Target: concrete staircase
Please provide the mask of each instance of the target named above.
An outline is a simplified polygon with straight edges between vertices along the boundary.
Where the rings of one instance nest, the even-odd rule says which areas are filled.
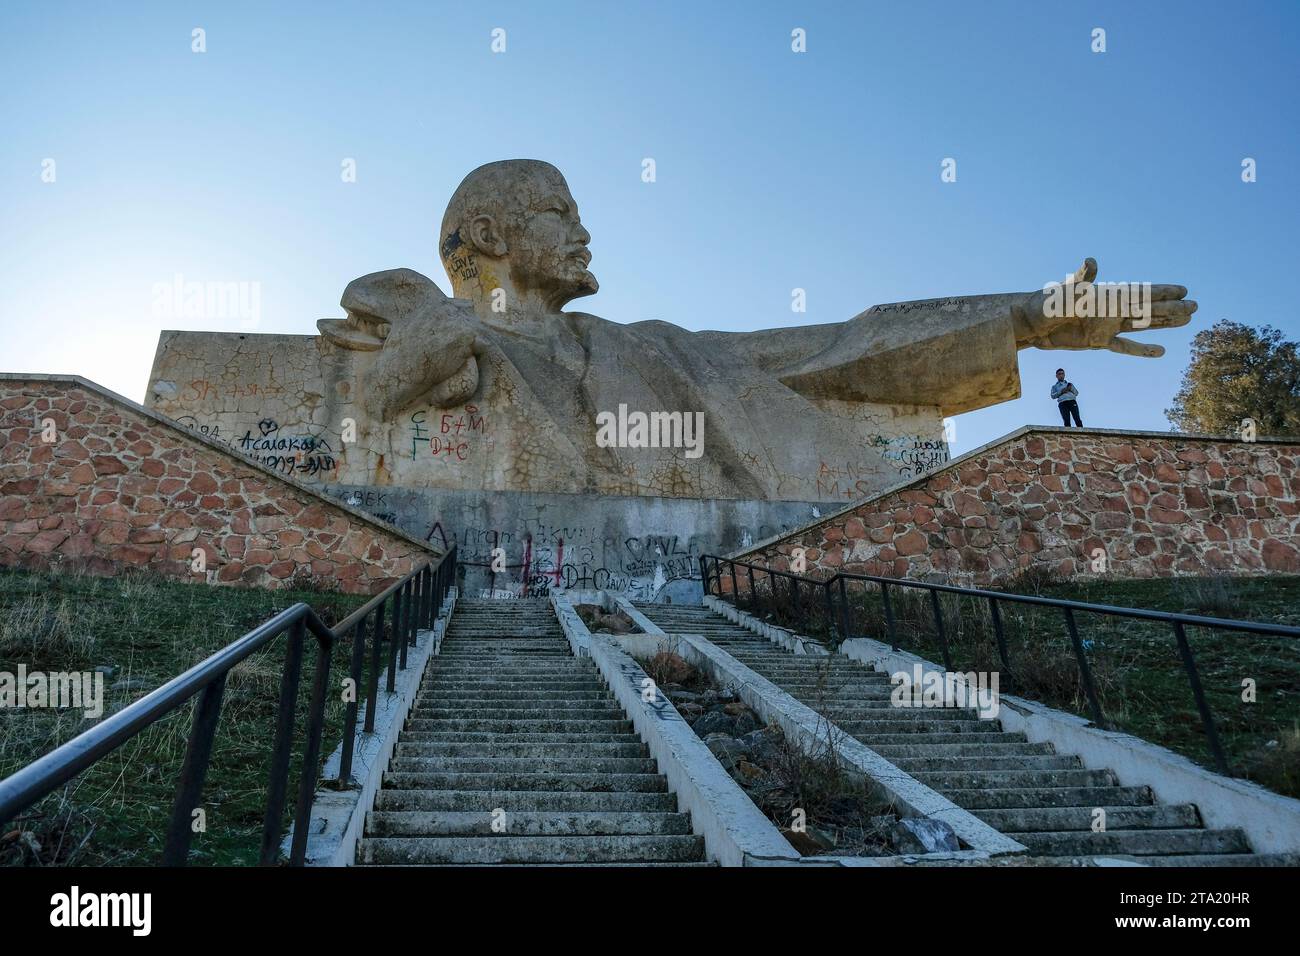
[[[1253,855],[1244,834],[1238,829],[1205,829],[1193,804],[1157,805],[1148,786],[1120,786],[1111,771],[1085,769],[1077,756],[1057,754],[1050,743],[1029,743],[1023,734],[1004,731],[997,720],[980,720],[974,710],[907,709],[891,706],[889,676],[840,655],[828,657],[798,656],[703,607],[651,604],[635,605],[666,632],[699,634],[819,713],[906,772],[1028,848],[1033,855],[1046,857],[1117,856],[1178,865],[1257,865],[1267,858]],[[1106,809],[1106,832],[1091,831],[1094,807]]]
[[[704,839],[692,833],[689,815],[680,811],[647,748],[589,660],[575,659],[547,600],[486,601],[459,600],[438,656],[432,658],[357,848],[358,864],[443,865],[525,864],[704,865]]]

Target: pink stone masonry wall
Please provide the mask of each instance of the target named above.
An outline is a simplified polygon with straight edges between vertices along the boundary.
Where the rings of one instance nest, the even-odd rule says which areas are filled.
[[[787,570],[793,548],[805,547],[809,573],[824,577],[839,571],[914,578],[939,575],[985,585],[1030,567],[1049,568],[1066,575],[1095,575],[1099,556],[1108,572],[1129,578],[1204,573],[1300,572],[1300,444],[1050,429],[1030,430],[956,461],[947,468],[745,553],[743,559]]]
[[[0,565],[34,568],[74,567],[105,575],[135,566],[180,579],[275,588],[307,583],[351,593],[377,593],[432,555],[416,542],[333,501],[277,477],[242,458],[207,445],[182,428],[159,421],[139,407],[88,384],[51,378],[7,379],[0,380]],[[207,574],[191,571],[192,552],[203,548]],[[43,442],[41,422],[49,418],[55,426],[56,441]]]

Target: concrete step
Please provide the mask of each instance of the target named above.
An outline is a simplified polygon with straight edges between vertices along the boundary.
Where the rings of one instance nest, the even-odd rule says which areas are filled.
[[[1133,857],[1116,854],[1114,858],[1138,862],[1151,867],[1171,866],[1176,867],[1300,867],[1300,853],[1257,854],[1249,853],[1225,853],[1221,854],[1177,854],[1158,856]]]
[[[383,787],[411,789],[490,790],[561,790],[595,792],[667,792],[667,783],[664,777],[656,773],[633,774],[593,773],[455,773],[388,771],[383,776]]]
[[[1007,771],[919,771],[910,773],[914,778],[945,794],[950,790],[978,788],[986,790],[1014,790],[1053,787],[1101,787],[1114,786],[1117,782],[1110,770],[1080,769],[1066,770],[1032,771],[1011,770]]]
[[[489,680],[479,681],[466,681],[452,680],[425,683],[420,686],[420,692],[442,690],[453,691],[459,694],[474,694],[481,691],[498,690],[511,690],[517,693],[527,693],[550,690],[564,691],[573,690],[605,690],[604,685],[589,679],[583,680],[576,679],[555,681],[541,680],[534,681],[524,680],[498,682]]]
[[[370,812],[356,862],[369,865],[703,865],[704,839],[691,833],[690,816],[681,812],[650,752],[590,661],[574,659],[548,601],[496,602],[462,600],[453,615],[437,656],[430,661]]]
[[[961,771],[1012,771],[1019,770],[1040,772],[1044,771],[1075,770],[1083,767],[1078,756],[1039,755],[1019,755],[997,756],[989,755],[967,756],[927,756],[891,757],[891,763],[913,775],[918,772]]]
[[[493,655],[507,656],[522,661],[549,661],[562,660],[569,651],[569,645],[565,639],[546,636],[502,638],[467,637],[449,633],[440,648],[439,659],[445,654],[447,659],[466,660],[471,661]],[[570,656],[568,660],[576,660]]]
[[[500,656],[490,656],[481,660],[477,658],[464,660],[436,659],[429,669],[429,675],[458,674],[518,675],[522,676],[576,673],[595,673],[591,665],[565,658],[559,658],[529,661],[519,661]]]
[[[886,675],[868,671],[844,671],[827,673],[816,671],[811,668],[796,670],[781,670],[759,665],[750,668],[775,683],[788,684],[797,687],[844,690],[855,687],[876,691],[892,691],[894,685]]]
[[[564,732],[516,733],[450,731],[419,731],[405,730],[399,733],[399,741],[421,742],[433,744],[448,743],[485,744],[494,746],[507,743],[555,745],[565,749],[570,745],[584,743],[643,743],[635,732],[609,733],[568,733]]]
[[[878,700],[890,700],[891,687],[885,683],[875,684],[856,682],[833,686],[819,686],[814,683],[793,682],[766,678],[792,696],[802,700],[813,700],[824,699],[829,701]]]
[[[947,789],[942,794],[960,807],[974,811],[990,809],[1064,807],[1130,806],[1153,804],[1153,797],[1148,787],[1090,786],[1048,786],[1044,787],[1008,789]]]
[[[820,687],[809,684],[794,684],[768,677],[767,679],[793,697],[804,702],[815,702],[837,703],[849,705],[860,702],[866,704],[878,702],[888,706],[897,706],[892,704],[891,689],[886,685],[871,685],[860,683],[848,684],[836,687]]]
[[[489,621],[475,622],[453,620],[448,630],[448,636],[457,638],[460,644],[506,642],[514,643],[541,642],[557,644],[564,642],[562,629],[557,621],[542,625],[525,622],[509,621],[493,622]]]
[[[399,757],[494,757],[545,758],[559,753],[576,758],[602,757],[649,758],[649,748],[643,743],[592,742],[584,738],[579,742],[569,742],[561,750],[551,743],[483,742],[476,743],[464,742],[433,743],[416,740],[399,739],[395,752]],[[504,739],[514,741],[513,737]]]
[[[586,668],[492,668],[453,668],[431,669],[421,682],[424,687],[446,683],[512,684],[517,683],[531,683],[537,685],[549,683],[566,683],[586,681],[598,686],[603,686],[595,672]]]
[[[706,861],[685,861],[681,862],[641,861],[622,862],[618,861],[591,862],[549,862],[522,864],[516,863],[500,863],[443,864],[439,868],[452,869],[467,869],[516,868],[524,866],[541,869],[619,868],[671,868],[675,869],[690,868],[716,868],[717,864]],[[389,866],[406,868],[406,864],[377,864],[373,866]]]
[[[373,811],[366,816],[366,834],[370,837],[479,835],[489,837],[532,836],[555,836],[691,834],[688,814],[673,812],[666,813],[591,811],[582,812],[510,811],[498,814],[495,808],[474,812],[452,811]]]
[[[566,646],[566,654],[557,649],[524,651],[511,649],[477,648],[461,652],[452,651],[444,655],[440,653],[431,663],[435,669],[450,667],[499,667],[520,668],[534,665],[540,668],[579,667],[584,666],[584,662],[576,661],[568,655]]]
[[[435,702],[417,699],[414,716],[423,719],[451,719],[462,718],[485,719],[532,719],[536,720],[553,719],[622,719],[624,711],[611,701],[588,701],[568,707],[559,707],[527,699],[511,702],[498,700],[467,708],[438,706]]]
[[[632,733],[633,729],[631,721],[626,719],[575,720],[565,719],[480,719],[469,718],[447,719],[425,719],[417,716],[408,719],[405,729],[412,731],[477,731],[501,733],[564,733],[587,732],[606,734],[613,733]]]
[[[531,643],[552,646],[564,643],[564,634],[558,623],[540,627],[528,624],[507,621],[470,623],[453,621],[447,632],[447,639],[452,640],[462,647],[478,644],[490,644],[500,642],[519,644]]]
[[[366,864],[385,863],[432,865],[455,863],[540,863],[573,862],[587,863],[656,861],[665,862],[691,862],[703,860],[703,838],[691,835],[607,835],[566,837],[524,836],[420,838],[364,838],[358,846],[358,862]]]
[[[839,656],[826,657],[798,656],[779,649],[771,651],[757,651],[733,644],[726,649],[734,657],[757,665],[794,673],[805,672],[828,673],[832,674],[847,673],[888,676],[885,672],[873,670],[858,662]],[[720,646],[724,643],[715,641]]]
[[[420,693],[420,700],[440,701],[456,706],[471,706],[477,703],[487,703],[498,700],[512,701],[520,699],[520,691],[513,689],[499,689],[487,690],[476,693],[450,693],[440,688],[435,684],[432,689]],[[543,689],[533,689],[528,692],[529,699],[537,701],[579,702],[608,700],[612,699],[610,692],[605,688],[588,690],[558,691]]]
[[[471,667],[452,667],[430,668],[422,683],[427,687],[430,683],[453,682],[506,683],[535,683],[585,681],[601,684],[598,672],[589,666],[571,667],[555,667],[475,666]]]
[[[966,733],[973,734],[990,734],[998,731],[988,729],[979,719],[963,719],[955,716],[939,719],[927,715],[912,716],[907,712],[898,712],[878,719],[859,721],[834,721],[842,730],[866,742],[865,735],[912,733],[921,735]]]
[[[430,811],[487,812],[499,807],[511,812],[631,812],[662,813],[678,811],[676,797],[667,791],[653,792],[630,791],[620,792],[594,792],[547,790],[484,791],[441,789],[381,789],[376,793],[375,810],[432,812]]]
[[[888,693],[876,693],[854,690],[846,693],[834,692],[824,694],[812,691],[795,692],[785,689],[790,696],[814,710],[834,708],[841,710],[861,704],[868,709],[906,709],[891,706]]]
[[[498,648],[506,652],[522,654],[551,654],[560,652],[567,642],[561,629],[557,626],[552,629],[532,629],[502,624],[485,629],[458,627],[454,626],[448,629],[442,647],[457,654],[468,654],[479,653]]]
[[[952,745],[978,747],[999,746],[1005,744],[1025,744],[1026,739],[1023,734],[1000,731],[995,728],[977,725],[968,728],[965,732],[949,733],[891,733],[859,734],[855,736],[869,747],[878,752],[888,749],[905,751],[909,753],[927,753],[929,747]]]
[[[1079,831],[1092,829],[1095,808],[1086,806],[1006,809],[989,809],[973,811],[975,816],[1002,832]],[[1171,829],[1194,828],[1202,825],[1197,809],[1191,804],[1170,805],[1105,806],[1105,827],[1108,831],[1138,829]]]
[[[907,746],[872,744],[870,749],[889,759],[914,757],[923,758],[958,757],[972,757],[1041,756],[1054,755],[1054,748],[1047,743],[1007,742],[998,738],[1010,734],[1003,734],[993,740],[979,743],[945,743],[931,742],[929,737],[918,739],[913,735],[913,743]]]
[[[592,757],[569,757],[554,754],[542,757],[533,756],[519,757],[453,757],[437,755],[433,756],[394,756],[388,768],[395,773],[419,773],[424,772],[505,774],[523,776],[533,773],[558,774],[656,774],[658,767],[652,758]]]
[[[566,653],[560,653],[560,649],[528,652],[514,650],[507,648],[476,648],[472,650],[458,651],[444,645],[443,650],[431,662],[431,667],[435,669],[447,666],[478,667],[488,666],[517,668],[534,667],[541,669],[550,669],[564,667],[590,667],[589,662],[577,660],[567,654],[567,645],[563,645]]]
[[[1251,860],[1248,844],[1240,830],[1204,830],[1194,805],[1156,805],[1148,787],[1120,787],[1111,771],[1085,769],[1076,755],[1057,754],[1049,744],[1028,744],[1023,735],[1004,733],[997,721],[968,725],[974,711],[920,710],[925,718],[899,722],[900,713],[919,712],[893,705],[889,675],[839,657],[825,659],[795,656],[701,608],[649,606],[644,613],[666,630],[698,633],[811,707],[821,712],[903,770],[1027,846],[1035,856],[1068,858],[1101,855],[1138,859],[1183,859],[1200,866],[1221,859]],[[1095,806],[1106,809],[1105,832],[1091,830]]]
[[[451,627],[447,633],[440,649],[454,655],[469,655],[499,650],[505,653],[516,653],[522,655],[546,655],[562,652],[569,644],[557,627],[555,633],[540,632],[529,634],[522,634],[497,630],[492,635],[461,631]]]
[[[842,716],[846,719],[875,719],[882,713],[897,711],[941,716],[978,714],[976,710],[964,708],[904,707],[896,705],[886,695],[879,698],[852,700],[846,700],[833,697],[826,698],[825,707],[830,714]],[[802,700],[815,701],[815,697],[810,696]]]
[[[1078,831],[1045,831],[1011,832],[1006,835],[1024,844],[1036,855],[1098,855],[1121,854],[1137,856],[1177,854],[1249,853],[1251,848],[1242,831],[1235,829],[1210,830],[1202,829],[1146,829],[1142,830],[1108,830],[1104,832]]]

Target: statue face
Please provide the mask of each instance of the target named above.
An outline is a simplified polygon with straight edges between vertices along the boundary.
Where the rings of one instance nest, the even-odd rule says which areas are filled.
[[[592,256],[587,246],[591,237],[581,223],[576,203],[563,179],[558,173],[531,184],[534,188],[527,190],[528,202],[518,213],[517,220],[506,225],[505,231],[511,279],[517,285],[546,293],[547,299],[560,305],[575,298],[596,293],[598,286],[595,276],[587,269]]]
[[[589,234],[581,224],[575,202],[562,175],[554,166],[538,160],[507,160],[485,165],[471,172],[454,193],[442,222],[440,253],[458,296],[472,299],[482,311],[497,286],[510,285],[509,298],[537,311],[558,312],[567,301],[596,292],[599,286],[590,270]]]

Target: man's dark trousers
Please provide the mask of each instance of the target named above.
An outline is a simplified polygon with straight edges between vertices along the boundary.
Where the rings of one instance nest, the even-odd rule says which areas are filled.
[[[1075,426],[1082,428],[1077,401],[1073,400],[1057,403],[1062,417],[1064,427],[1070,427],[1072,415]]]

